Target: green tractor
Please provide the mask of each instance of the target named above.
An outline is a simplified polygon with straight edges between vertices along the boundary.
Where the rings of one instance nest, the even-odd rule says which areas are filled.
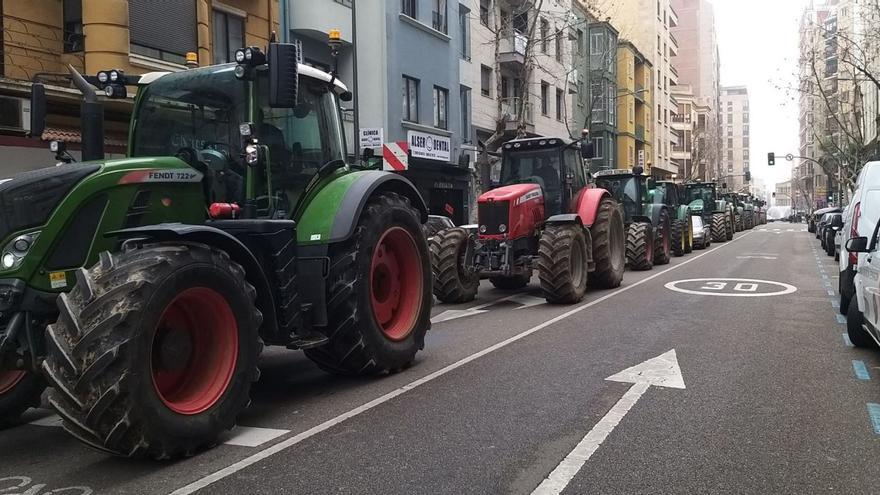
[[[8,422],[36,403],[46,383],[52,388],[48,399],[69,433],[91,447],[121,456],[175,459],[211,445],[248,405],[251,386],[260,376],[257,359],[265,344],[298,349],[325,371],[354,375],[393,373],[411,366],[430,326],[431,268],[422,226],[428,208],[412,184],[397,174],[351,168],[345,161],[345,142],[339,102],[351,96],[335,76],[298,63],[296,45],[271,43],[266,54],[254,47],[237,51],[235,63],[172,73],[152,73],[136,78],[106,72],[96,80],[140,85],[132,118],[127,159],[103,160],[101,143],[84,118],[84,156],[98,159],[21,174],[0,184],[0,200],[3,204],[0,267],[0,417]],[[100,104],[96,89],[71,68],[74,81],[88,104]],[[36,121],[45,106],[35,89]],[[108,83],[104,92],[125,91]]]
[[[731,192],[724,193],[721,197],[731,206],[733,213],[733,218],[734,232],[740,232],[745,230],[745,206],[739,194]]]
[[[649,193],[656,188],[653,178],[644,175],[640,166],[631,170],[625,169],[597,171],[594,175],[596,186],[610,192],[612,197],[622,206],[626,232],[626,255],[627,265],[633,270],[649,270],[655,265],[664,265],[670,262],[673,249],[673,239],[680,239],[682,234],[673,232],[674,220],[677,214],[675,210],[663,202],[656,202]]]
[[[672,232],[672,250],[674,255],[679,257],[692,252],[694,243],[693,228],[691,221],[691,208],[684,202],[685,194],[683,186],[672,181],[658,181],[654,189],[648,193],[654,203],[663,204],[669,207],[670,211],[674,212]]]
[[[700,216],[705,227],[711,230],[711,242],[725,242],[733,239],[734,231],[734,212],[732,206],[722,197],[717,193],[717,184],[710,182],[693,182],[685,184],[686,199],[693,215]]]
[[[744,230],[752,230],[758,223],[758,214],[756,204],[756,200],[750,194],[744,193],[739,193],[739,199],[743,206],[743,224]]]

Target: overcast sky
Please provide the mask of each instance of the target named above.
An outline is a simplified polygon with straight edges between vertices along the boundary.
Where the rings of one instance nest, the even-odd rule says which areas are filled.
[[[796,87],[799,21],[801,13],[808,0],[710,0],[714,5],[719,44],[722,86],[748,86],[750,101],[750,165],[753,176],[762,179],[769,190],[773,190],[773,184],[789,179],[791,167],[782,157],[778,158],[775,167],[767,167],[767,153],[771,151],[783,156],[787,153],[799,154],[797,93],[779,88]]]

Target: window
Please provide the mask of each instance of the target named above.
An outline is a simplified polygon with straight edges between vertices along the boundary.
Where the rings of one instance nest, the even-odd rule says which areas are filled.
[[[417,12],[416,8],[417,4],[417,0],[402,0],[402,6],[401,11],[403,14],[415,19],[417,16]]]
[[[447,8],[447,4],[446,0],[433,0],[432,25],[434,29],[448,35]]]
[[[549,22],[545,19],[542,18],[540,22],[541,49],[541,51],[546,55],[549,51],[549,39],[550,35],[549,28]]]
[[[733,114],[728,114],[728,124],[732,124],[733,122]]]
[[[749,115],[748,113],[744,113],[742,119],[743,123],[749,123]]]
[[[403,76],[403,120],[413,122],[419,122],[419,80],[407,76]]]
[[[470,33],[469,20],[470,10],[459,4],[459,24],[461,44],[460,51],[460,57],[466,60],[470,60],[471,56],[470,51]]]
[[[733,146],[733,138],[728,138],[727,145],[728,148],[732,148]]]
[[[632,123],[634,122],[634,103],[631,99],[628,103],[628,112],[629,122]]]
[[[744,125],[743,128],[743,134],[746,136],[750,135],[749,134],[749,125]]]
[[[560,89],[556,88],[556,116],[557,120],[562,121],[564,117],[564,92]]]
[[[590,55],[602,55],[605,50],[605,38],[604,33],[600,32],[593,32],[590,37]]]
[[[541,84],[541,95],[540,93],[541,98],[540,102],[541,104],[541,111],[542,115],[548,115],[549,97],[549,83],[542,81]]]
[[[557,61],[563,61],[563,34],[561,30],[557,29],[556,33],[555,46],[555,55]]]
[[[244,20],[240,17],[218,10],[214,10],[212,22],[213,46],[212,55],[214,64],[220,64],[235,61],[234,56],[235,51],[244,46]]]
[[[470,99],[471,89],[465,86],[460,86],[460,105],[461,127],[462,143],[471,143],[470,128]]]
[[[577,42],[576,52],[578,55],[582,55],[584,50],[583,48],[584,40],[584,33],[581,29],[577,29],[577,35],[576,44]]]
[[[67,53],[83,51],[83,43],[84,39],[83,35],[82,14],[82,0],[64,0],[63,5],[63,26],[64,52]]]
[[[732,161],[733,159],[733,150],[728,150],[728,160]]]
[[[490,9],[490,0],[480,0],[480,22],[485,26],[489,27]]]
[[[603,146],[604,138],[600,137],[593,138],[594,156],[593,158],[599,159],[603,158]]]
[[[435,128],[448,129],[448,90],[434,85],[433,92],[434,119],[433,123]]]
[[[727,133],[728,137],[733,135],[733,127],[730,125],[728,125],[727,128]]]
[[[196,2],[192,0],[182,0],[162,3],[162,8],[156,8],[155,0],[128,0],[130,53],[136,54],[181,65],[185,63],[184,53],[197,51],[198,47],[196,17]]]
[[[486,97],[491,97],[492,72],[494,71],[491,68],[481,64],[481,94]]]
[[[743,148],[748,149],[749,147],[749,137],[745,136],[747,137],[743,137],[742,144]]]

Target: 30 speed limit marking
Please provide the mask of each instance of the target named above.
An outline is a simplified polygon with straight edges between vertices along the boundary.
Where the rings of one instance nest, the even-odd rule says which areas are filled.
[[[701,278],[675,281],[665,284],[665,288],[678,292],[689,294],[722,297],[765,297],[785,295],[795,292],[797,288],[792,285],[780,282],[766,280],[734,278]]]

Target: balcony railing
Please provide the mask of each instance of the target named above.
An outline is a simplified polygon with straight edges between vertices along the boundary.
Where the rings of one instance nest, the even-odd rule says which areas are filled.
[[[517,31],[509,31],[501,38],[499,48],[499,55],[502,59],[502,62],[506,61],[517,60],[521,62],[524,60],[527,42],[527,36],[524,34]]]
[[[672,121],[675,123],[684,123],[689,124],[693,121],[692,120],[690,115],[686,115],[674,114],[672,117]]]
[[[533,111],[532,106],[529,102],[522,102],[522,98],[518,97],[511,97],[501,99],[502,112],[509,122],[519,122],[521,114],[525,123],[530,124],[534,123]]]

